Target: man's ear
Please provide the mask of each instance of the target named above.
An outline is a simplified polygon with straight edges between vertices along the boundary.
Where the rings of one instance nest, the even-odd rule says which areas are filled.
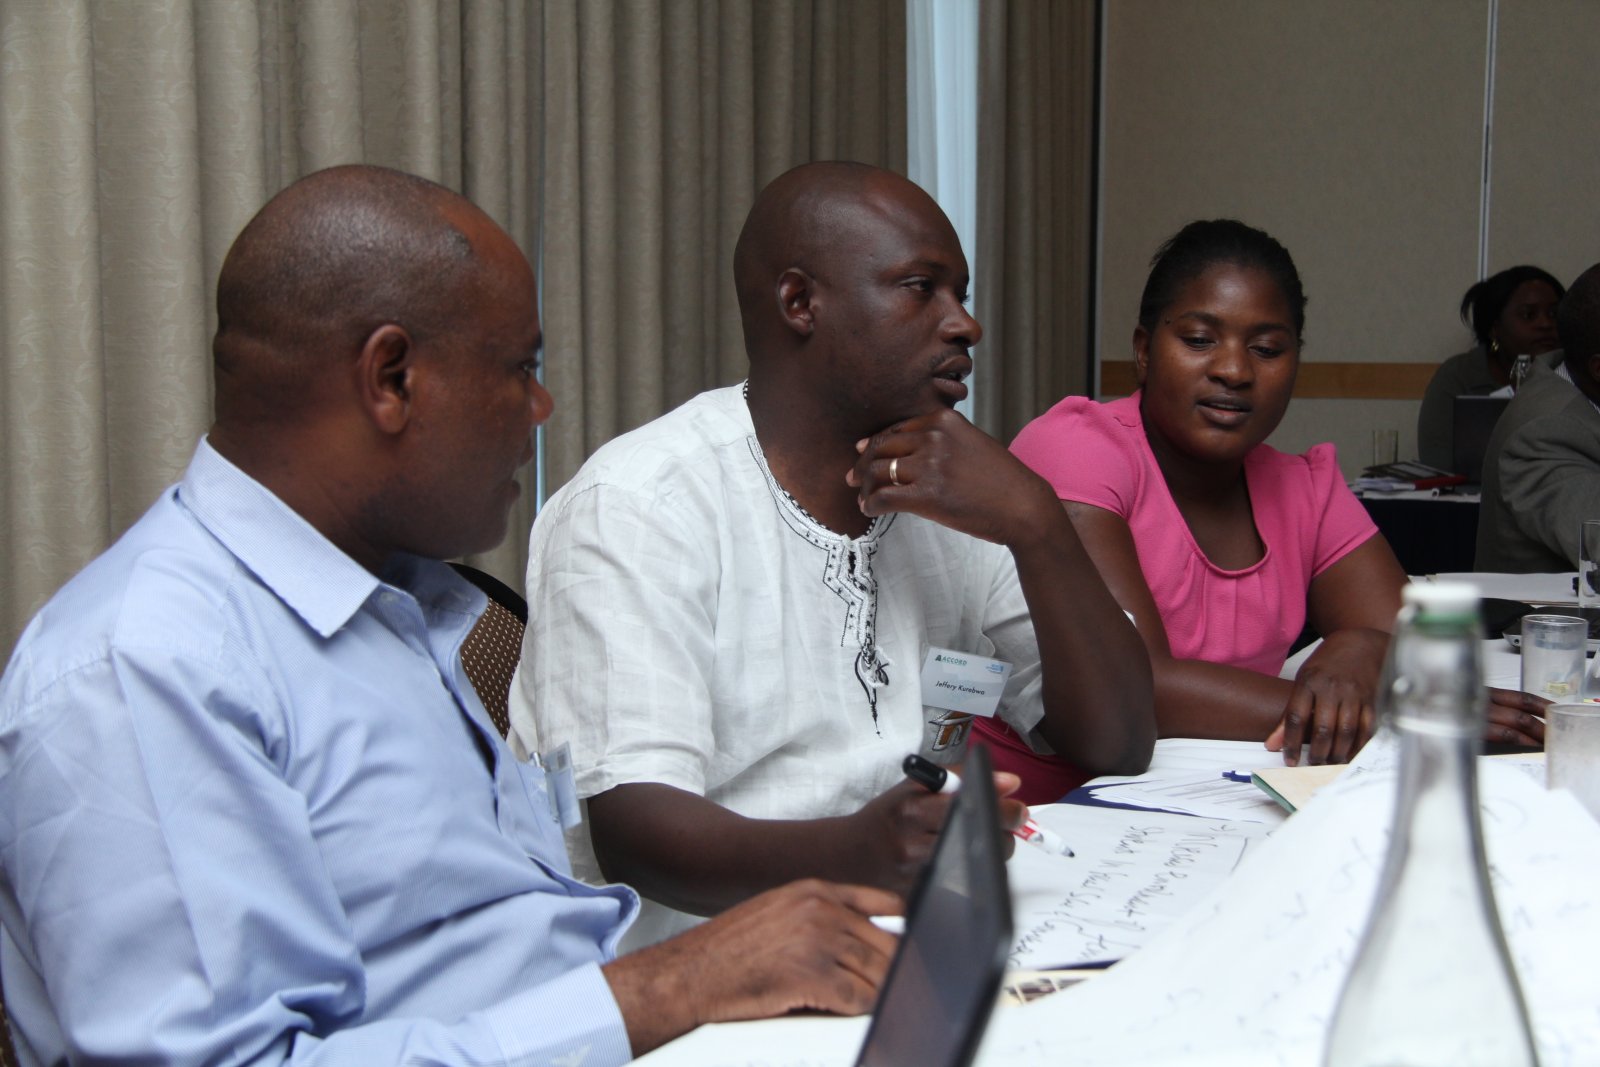
[[[1135,329],[1132,337],[1136,380],[1139,387],[1143,388],[1145,384],[1148,364],[1150,335],[1143,325],[1138,325]]]
[[[814,280],[799,268],[788,268],[778,278],[776,288],[780,314],[784,322],[791,330],[804,337],[810,337],[815,327],[814,317],[817,294]]]
[[[393,323],[382,325],[369,334],[362,346],[355,365],[356,383],[361,404],[368,417],[382,433],[398,434],[410,420],[415,381],[416,347],[405,328]]]

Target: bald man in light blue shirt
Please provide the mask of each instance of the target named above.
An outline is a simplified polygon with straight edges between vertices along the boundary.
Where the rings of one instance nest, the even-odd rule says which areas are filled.
[[[535,430],[552,409],[536,374],[540,337],[533,273],[513,242],[479,210],[440,186],[378,167],[341,167],[309,176],[273,198],[236,240],[219,278],[215,424],[184,475],[121,540],[59,592],[27,628],[0,683],[0,971],[22,1063],[603,1065],[620,1063],[706,1021],[770,1016],[801,1007],[856,1013],[870,1008],[895,943],[866,917],[900,910],[897,897],[867,888],[804,882],[759,898],[682,938],[618,958],[615,946],[639,906],[632,890],[574,882],[540,769],[515,760],[464,675],[459,649],[485,598],[437,560],[484,549],[501,540]]]

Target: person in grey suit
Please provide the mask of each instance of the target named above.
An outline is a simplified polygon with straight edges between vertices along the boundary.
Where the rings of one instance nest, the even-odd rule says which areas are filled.
[[[1499,420],[1486,451],[1475,566],[1480,571],[1521,572],[1567,571],[1577,568],[1579,524],[1586,519],[1600,519],[1600,263],[1581,274],[1558,306],[1557,323],[1562,348],[1555,363],[1536,362],[1530,377]]]

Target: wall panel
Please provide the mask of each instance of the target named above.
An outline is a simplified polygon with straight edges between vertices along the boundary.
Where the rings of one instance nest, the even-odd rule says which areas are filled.
[[[1306,361],[1415,364],[1436,361],[1466,346],[1453,308],[1476,276],[1487,0],[1326,0],[1291,5],[1267,0],[1214,0],[1203,5],[1166,0],[1116,0],[1106,4],[1099,355],[1105,360],[1126,360],[1147,261],[1160,241],[1190,218],[1232,215],[1272,232],[1295,254],[1309,297]],[[1415,401],[1328,400],[1296,402],[1273,443],[1302,449],[1308,436],[1336,441],[1347,473],[1370,461],[1372,429],[1399,429],[1402,451],[1414,453]]]
[[[1490,271],[1525,261],[1544,267],[1566,282],[1600,259],[1600,95],[1593,59],[1600,42],[1600,4],[1590,0],[1503,0],[1499,6],[1489,256]]]

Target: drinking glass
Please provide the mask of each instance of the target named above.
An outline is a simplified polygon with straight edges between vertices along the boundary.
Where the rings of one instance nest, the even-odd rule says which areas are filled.
[[[1580,535],[1578,569],[1578,603],[1580,607],[1600,608],[1600,520],[1585,520],[1580,525]]]
[[[1556,703],[1545,709],[1547,725],[1546,748],[1548,787],[1552,789],[1563,788],[1574,794],[1596,819],[1600,821],[1600,703]]]
[[[1522,636],[1521,689],[1557,702],[1581,700],[1588,629],[1586,620],[1572,616],[1541,614],[1524,616],[1522,620]]]

